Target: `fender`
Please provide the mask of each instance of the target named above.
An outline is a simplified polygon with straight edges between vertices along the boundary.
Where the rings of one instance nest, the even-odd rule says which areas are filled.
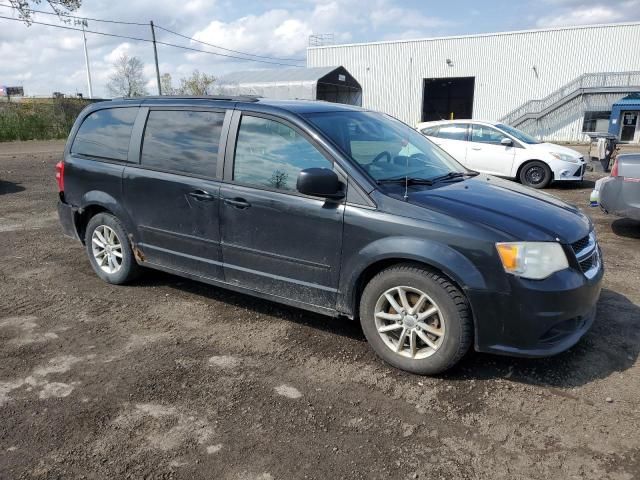
[[[93,190],[85,193],[82,197],[78,213],[81,214],[88,208],[92,206],[99,206],[111,212],[120,220],[127,231],[132,241],[140,238],[138,230],[127,211],[123,207],[116,199],[104,191]]]
[[[414,261],[427,264],[441,271],[452,279],[463,289],[472,289],[487,290],[487,284],[482,274],[474,264],[458,251],[444,244],[428,239],[411,237],[394,236],[379,239],[367,245],[356,254],[347,259],[343,267],[340,281],[339,296],[337,300],[337,310],[350,316],[357,311],[356,301],[358,280],[368,267],[378,262],[391,259],[402,261]]]

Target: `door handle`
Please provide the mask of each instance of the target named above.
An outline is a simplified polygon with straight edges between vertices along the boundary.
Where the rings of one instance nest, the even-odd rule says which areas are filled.
[[[472,150],[475,150],[478,151],[483,149],[480,147],[472,147],[471,146]]]
[[[197,200],[202,201],[211,201],[215,200],[215,196],[203,190],[194,190],[196,191],[189,192],[188,195]]]
[[[225,204],[232,206],[236,208],[243,209],[247,208],[251,206],[251,204],[244,199],[242,198],[236,198],[232,199],[228,198],[225,198],[224,201]]]

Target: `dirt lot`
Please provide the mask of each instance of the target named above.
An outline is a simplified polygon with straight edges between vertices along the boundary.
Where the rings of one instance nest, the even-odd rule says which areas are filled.
[[[556,187],[550,192],[582,207],[594,218],[608,268],[595,326],[573,350],[552,359],[518,360],[472,353],[452,372],[437,378],[423,378],[397,371],[380,362],[367,346],[357,323],[336,320],[153,272],[134,285],[119,288],[102,283],[92,271],[81,246],[61,235],[55,212],[56,189],[52,167],[60,157],[61,143],[0,144],[0,479],[57,478],[331,479],[346,478],[637,479],[640,473],[640,224],[608,217],[586,205],[596,173],[581,185]]]

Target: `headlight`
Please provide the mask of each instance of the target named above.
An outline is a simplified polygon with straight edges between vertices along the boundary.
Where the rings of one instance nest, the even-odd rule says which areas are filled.
[[[551,152],[550,154],[554,157],[559,160],[577,164],[581,162],[581,158],[569,155],[563,153]]]
[[[568,268],[568,263],[567,258],[562,247],[559,243],[551,242],[507,242],[496,244],[501,261],[506,272],[528,279],[543,279],[558,271]]]

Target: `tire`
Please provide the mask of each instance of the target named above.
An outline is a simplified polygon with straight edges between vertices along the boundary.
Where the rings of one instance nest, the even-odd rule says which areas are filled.
[[[537,160],[528,162],[520,169],[519,179],[523,185],[536,189],[542,189],[548,186],[552,179],[552,173],[549,167],[546,163]]]
[[[362,295],[359,308],[360,320],[364,334],[376,354],[389,364],[400,369],[420,375],[431,375],[441,373],[455,365],[467,352],[472,342],[473,334],[473,322],[467,299],[446,277],[429,269],[413,264],[401,264],[384,270],[376,275],[366,286]],[[435,306],[437,313],[416,322],[415,315],[398,315],[385,294],[389,294],[396,299],[397,306],[402,308],[398,288],[404,289],[406,298],[412,308],[417,306],[418,300],[425,296],[424,304],[413,313],[421,312],[425,315]],[[402,353],[397,353],[398,343],[406,329],[407,333],[403,340]],[[431,340],[432,347],[422,339],[419,333]],[[378,328],[389,328],[388,332],[380,333]],[[423,328],[426,322],[430,330]],[[441,336],[430,333],[437,331]]]
[[[137,264],[129,242],[126,230],[115,216],[105,213],[99,213],[92,217],[87,224],[85,236],[85,245],[91,266],[99,277],[106,282],[113,284],[123,284],[131,281],[139,275],[141,267]],[[99,245],[109,245],[113,264],[108,258],[108,254],[102,255],[96,252],[107,250]],[[102,266],[98,263],[98,258],[105,259]],[[122,256],[117,257],[118,253]]]

